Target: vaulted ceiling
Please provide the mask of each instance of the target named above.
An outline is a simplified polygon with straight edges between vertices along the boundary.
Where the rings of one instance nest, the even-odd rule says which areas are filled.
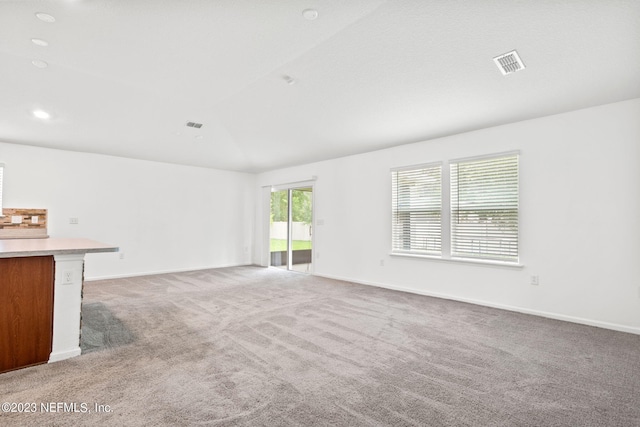
[[[222,169],[255,172],[363,152],[633,98],[640,97],[640,3],[636,0],[387,0],[148,0],[114,1],[84,0],[0,0],[0,141]],[[516,49],[527,68],[503,77],[492,58]],[[318,13],[316,19],[307,19],[302,12],[309,9]],[[43,12],[56,20],[40,20],[35,14]],[[50,114],[49,118],[34,117],[36,109]],[[186,126],[187,122],[202,123],[201,129]]]

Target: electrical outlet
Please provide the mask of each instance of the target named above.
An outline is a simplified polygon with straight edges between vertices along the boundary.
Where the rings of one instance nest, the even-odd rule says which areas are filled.
[[[530,279],[530,284],[536,286],[540,285],[539,284],[539,276],[537,275],[532,275]]]
[[[63,284],[72,284],[73,282],[73,271],[71,270],[64,270],[63,273]]]
[[[124,252],[120,252],[119,255],[119,259],[121,259],[121,260],[125,258],[125,254]]]
[[[385,261],[384,260],[380,260],[379,264],[382,268],[385,264]]]
[[[79,222],[78,218],[69,218],[69,224],[72,224],[76,225],[80,223]]]

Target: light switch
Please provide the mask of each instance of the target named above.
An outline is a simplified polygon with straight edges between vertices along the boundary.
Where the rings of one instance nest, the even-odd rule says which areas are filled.
[[[31,223],[34,224],[38,224],[39,220],[39,217],[37,216],[32,216],[31,219]]]
[[[11,223],[14,224],[21,224],[22,222],[22,216],[18,215],[16,216],[12,216],[11,219]]]

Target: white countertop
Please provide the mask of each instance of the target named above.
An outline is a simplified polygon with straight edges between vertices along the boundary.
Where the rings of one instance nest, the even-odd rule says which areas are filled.
[[[119,248],[115,246],[87,239],[79,238],[44,238],[40,239],[0,239],[0,258],[5,258],[54,255],[86,253],[109,252],[118,252]]]

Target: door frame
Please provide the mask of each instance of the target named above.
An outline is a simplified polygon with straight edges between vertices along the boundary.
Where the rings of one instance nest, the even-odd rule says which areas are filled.
[[[311,188],[312,195],[311,199],[312,205],[311,238],[311,267],[308,274],[313,274],[315,270],[315,234],[316,230],[315,225],[316,200],[315,193],[315,179],[310,180],[268,186],[269,190],[269,198],[265,197],[266,207],[266,217],[267,231],[265,234],[266,242],[265,240],[267,266],[271,267],[270,233],[271,198],[270,193],[280,191],[288,191],[288,243],[291,239],[292,215],[291,192],[288,190],[293,190],[305,188]],[[287,270],[292,272],[292,245],[287,244],[288,259],[287,260]]]

